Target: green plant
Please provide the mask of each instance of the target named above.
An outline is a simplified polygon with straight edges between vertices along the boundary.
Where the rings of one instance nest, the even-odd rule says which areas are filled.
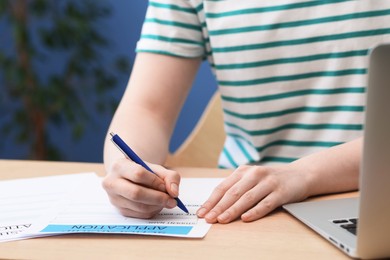
[[[62,158],[60,149],[54,144],[50,142],[50,133],[47,128],[51,126],[61,127],[66,124],[71,126],[73,138],[79,138],[83,135],[85,126],[96,113],[112,112],[117,102],[109,92],[115,87],[121,73],[129,73],[129,67],[126,57],[116,57],[108,62],[101,57],[100,52],[111,45],[99,27],[103,19],[112,15],[107,2],[88,0],[0,0],[0,22],[4,23],[12,30],[12,35],[0,37],[12,42],[14,48],[10,50],[0,50],[0,78],[3,82],[0,87],[3,97],[3,105],[12,104],[11,116],[0,126],[4,136],[29,147],[30,152],[29,159],[42,159],[57,160]]]

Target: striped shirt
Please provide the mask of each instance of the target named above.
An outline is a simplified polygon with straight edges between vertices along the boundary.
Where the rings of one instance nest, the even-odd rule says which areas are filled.
[[[269,1],[265,0],[151,0],[149,5],[141,36],[137,46],[137,52],[150,52],[185,57],[202,57],[207,58],[216,76],[222,99],[225,129],[227,136],[223,150],[220,155],[219,166],[223,168],[234,168],[242,164],[253,163],[287,163],[314,152],[352,140],[362,135],[368,56],[369,50],[378,43],[390,42],[390,1],[360,1],[330,0],[326,1],[286,0]]]

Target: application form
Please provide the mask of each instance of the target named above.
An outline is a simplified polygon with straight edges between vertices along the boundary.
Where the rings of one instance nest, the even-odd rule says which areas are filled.
[[[136,234],[166,236],[197,238],[204,237],[208,231],[211,225],[196,216],[196,211],[207,199],[213,190],[222,180],[221,178],[182,178],[180,185],[180,197],[183,202],[189,211],[189,215],[185,213],[177,207],[173,209],[164,209],[157,215],[150,219],[141,219],[125,217],[111,204],[106,193],[102,187],[100,178],[86,180],[87,181],[72,193],[72,196],[68,198],[67,202],[58,205],[57,210],[53,211],[51,217],[34,226],[34,230],[41,234],[50,235],[68,233],[104,233],[127,234]]]

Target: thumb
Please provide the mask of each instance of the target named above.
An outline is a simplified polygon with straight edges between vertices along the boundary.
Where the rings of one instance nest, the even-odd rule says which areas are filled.
[[[166,190],[169,195],[174,198],[177,198],[179,194],[179,188],[180,180],[181,178],[179,173],[173,170],[169,170],[159,165],[155,165],[155,169],[152,170],[164,181]]]

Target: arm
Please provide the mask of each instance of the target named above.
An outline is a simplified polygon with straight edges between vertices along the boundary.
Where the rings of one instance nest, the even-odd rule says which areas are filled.
[[[224,223],[228,223],[240,217],[244,221],[254,221],[266,215],[276,208],[287,203],[301,201],[308,197],[321,194],[347,191],[357,189],[362,147],[362,138],[304,157],[287,165],[277,166],[244,166],[240,167],[230,176],[217,187],[210,197],[198,211],[198,216],[205,218],[207,222],[213,223],[217,222]]]
[[[137,56],[129,83],[112,121],[108,131],[118,133],[127,144],[144,160],[150,163],[150,166],[160,178],[158,178],[124,157],[111,142],[108,133],[105,140],[104,161],[107,175],[103,183],[112,203],[119,208],[123,215],[137,217],[151,217],[165,207],[174,207],[177,203],[171,198],[179,196],[177,188],[181,177],[175,172],[167,170],[158,165],[164,162],[168,152],[169,141],[176,121],[201,61],[201,58],[191,59],[145,53],[141,53]],[[167,191],[171,196],[166,195]]]
[[[200,63],[200,59],[189,59],[145,53],[140,53],[137,56],[131,76],[126,90],[114,116],[108,132],[114,131],[120,135],[144,160],[160,164],[164,162],[168,151],[169,141],[171,135],[178,115],[188,93]],[[113,161],[124,156],[118,153],[106,137],[104,151],[104,160],[106,167],[110,167]]]

